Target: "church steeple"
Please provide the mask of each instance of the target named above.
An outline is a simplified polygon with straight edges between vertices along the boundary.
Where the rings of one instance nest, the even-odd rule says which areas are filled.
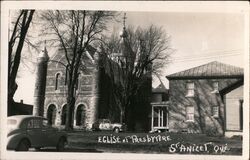
[[[124,13],[123,20],[123,30],[121,32],[120,37],[124,39],[125,38],[127,37],[126,25],[126,21],[127,17],[126,18],[126,13]]]
[[[126,22],[127,16],[126,18],[126,13],[124,13],[123,20],[123,28],[120,34],[120,39],[121,37],[120,41],[120,45],[121,51],[120,49],[121,57],[122,55],[124,60],[127,55],[128,57],[126,45],[126,40],[128,36],[128,34],[126,30]]]

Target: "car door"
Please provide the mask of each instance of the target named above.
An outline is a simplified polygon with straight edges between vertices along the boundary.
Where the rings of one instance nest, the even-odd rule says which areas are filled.
[[[58,140],[57,131],[58,130],[54,128],[50,125],[49,125],[47,120],[45,119],[43,119],[42,122],[42,131],[44,135],[44,141],[46,144],[46,146],[55,146]]]
[[[27,134],[31,142],[31,146],[36,147],[44,146],[43,145],[43,143],[44,135],[41,130],[42,128],[41,120],[39,119],[34,118],[30,118],[29,120],[28,118],[26,125],[27,123],[26,128]]]

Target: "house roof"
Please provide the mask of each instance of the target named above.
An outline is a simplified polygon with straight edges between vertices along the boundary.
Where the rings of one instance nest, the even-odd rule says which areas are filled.
[[[157,86],[157,87],[152,89],[152,92],[155,93],[166,93],[168,91],[162,83],[161,84]]]
[[[237,78],[242,77],[243,79],[244,72],[243,68],[238,67],[227,64],[222,63],[215,61],[208,63],[200,66],[189,69],[166,76],[169,80],[172,79],[181,79],[200,78],[227,78],[225,77],[234,78],[234,77]]]

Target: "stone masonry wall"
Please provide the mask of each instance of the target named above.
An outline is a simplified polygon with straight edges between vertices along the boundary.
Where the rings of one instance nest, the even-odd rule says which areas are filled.
[[[97,114],[98,88],[97,81],[98,83],[98,72],[97,67],[88,66],[88,73],[82,71],[79,77],[78,86],[76,93],[76,101],[74,111],[74,125],[73,125],[75,129],[87,129],[87,130],[91,129],[92,125],[96,119]],[[44,117],[47,117],[47,111],[48,107],[52,104],[56,106],[56,115],[55,126],[59,128],[64,128],[64,125],[61,125],[62,109],[66,105],[67,91],[67,86],[65,83],[66,72],[66,68],[62,65],[56,62],[51,61],[48,65],[47,79],[46,84],[45,102],[44,109]],[[80,106],[81,104],[84,108],[83,117],[86,118],[82,121],[84,122],[82,126],[76,126],[76,111],[78,106]],[[66,61],[63,58],[64,54],[57,53],[53,59],[54,60]],[[55,89],[56,79],[56,74],[60,73],[60,77],[58,80],[58,90]]]

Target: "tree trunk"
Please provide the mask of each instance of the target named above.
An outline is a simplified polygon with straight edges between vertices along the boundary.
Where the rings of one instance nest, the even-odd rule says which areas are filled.
[[[74,119],[73,121],[74,115],[74,110],[75,102],[74,91],[73,87],[70,88],[69,86],[69,88],[72,90],[68,92],[67,103],[67,114],[66,119],[65,130],[73,130],[73,125]]]
[[[120,110],[120,122],[121,124],[124,123],[124,118],[125,120],[124,113],[124,112],[122,108]]]
[[[135,129],[134,117],[133,112],[133,108],[132,104],[133,105],[129,99],[129,105],[128,103],[125,107],[125,122],[127,126],[128,131],[134,131]]]
[[[31,21],[34,13],[34,10],[31,10],[29,14],[27,13],[30,11],[24,11],[24,13],[22,21],[20,31],[20,36],[15,54],[13,64],[14,65],[10,68],[9,69],[8,74],[8,107],[11,107],[7,110],[11,112],[9,113],[8,111],[8,115],[12,115],[11,103],[9,103],[9,102],[13,101],[13,98],[17,88],[16,79],[17,74],[20,62],[22,50],[26,36]],[[12,53],[9,53],[9,59],[11,59],[11,55]],[[11,51],[12,52],[12,49],[9,49],[9,52]],[[18,21],[15,23],[19,23],[19,19]],[[13,46],[8,46],[11,47]],[[10,63],[10,60],[9,61]]]
[[[199,122],[201,131],[201,133],[205,133],[205,122],[204,115],[201,108],[202,107],[201,104],[199,96],[197,95],[195,98],[198,109],[199,118]]]
[[[128,108],[127,106],[126,122],[128,131],[135,131],[135,121],[133,120],[135,120],[133,112],[133,109],[130,105]]]

